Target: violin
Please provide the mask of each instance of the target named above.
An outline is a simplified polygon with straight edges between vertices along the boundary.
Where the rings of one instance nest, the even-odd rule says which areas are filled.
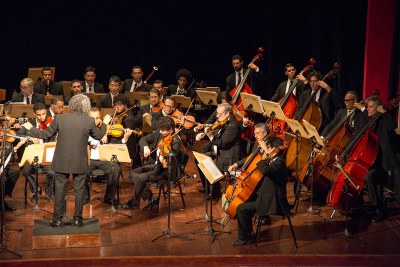
[[[229,119],[229,117],[225,118],[224,120],[220,121],[218,120],[214,122],[211,126],[211,130],[213,131],[215,130],[222,129],[227,123]]]
[[[7,131],[6,129],[6,142],[13,143],[17,137],[18,138],[20,137],[16,136],[16,132],[13,130],[8,129]],[[4,141],[3,140],[3,132],[1,129],[0,134],[0,142]]]
[[[111,135],[113,137],[120,137],[124,135],[124,132],[125,128],[120,124],[115,124],[110,126],[108,131],[107,134],[107,135]],[[143,132],[139,130],[132,130],[132,133],[137,134],[135,135],[142,136],[143,134]]]
[[[161,111],[163,107],[163,103],[162,101],[158,101],[160,102],[155,106],[152,107],[151,112],[153,113]]]
[[[160,150],[163,157],[164,158],[162,162],[163,168],[167,168],[168,167],[168,163],[165,156],[169,154],[172,148],[171,143],[172,145],[173,137],[171,134],[167,136],[162,138],[159,142],[157,146]]]
[[[174,112],[170,115],[168,116],[171,117],[174,121],[174,122],[176,125],[181,124],[185,129],[189,129],[193,127],[196,123],[197,124],[199,123],[195,122],[195,118],[192,116],[187,116],[183,115],[183,113],[178,110],[174,110]],[[183,122],[178,122],[178,120],[180,120]]]
[[[40,130],[44,130],[52,123],[53,119],[52,117],[47,117],[44,122],[40,122],[38,127]]]

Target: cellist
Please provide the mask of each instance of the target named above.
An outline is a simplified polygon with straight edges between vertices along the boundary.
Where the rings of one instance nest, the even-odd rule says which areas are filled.
[[[267,155],[272,153],[274,150],[283,145],[282,139],[275,137],[271,137],[266,142],[261,140],[257,143],[264,151],[262,158],[257,164],[257,166],[263,175],[264,178],[258,195],[254,195],[253,198],[246,202],[239,205],[236,210],[236,213],[238,225],[238,239],[232,242],[232,246],[239,246],[253,244],[255,240],[252,230],[252,218],[256,212],[260,216],[265,216],[275,214],[288,214],[288,204],[286,196],[287,168],[286,170],[285,162],[280,152],[270,158]],[[259,139],[266,134],[266,127],[255,127],[255,133]]]

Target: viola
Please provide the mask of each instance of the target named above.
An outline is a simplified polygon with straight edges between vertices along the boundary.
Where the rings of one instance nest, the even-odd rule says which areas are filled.
[[[53,119],[52,117],[47,117],[44,122],[40,122],[38,126],[38,129],[43,130],[44,130],[52,123]]]

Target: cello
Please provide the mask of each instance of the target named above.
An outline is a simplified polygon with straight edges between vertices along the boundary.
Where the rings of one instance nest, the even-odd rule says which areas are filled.
[[[298,79],[294,79],[293,83],[292,83],[284,97],[280,100],[278,102],[283,111],[286,118],[293,119],[294,114],[298,107],[298,99],[294,96],[293,92],[298,82]],[[285,134],[284,130],[286,127],[286,122],[281,120],[276,119],[272,119],[270,116],[266,123],[274,136],[284,139]],[[299,73],[302,75],[308,72],[313,67],[316,62],[314,58],[309,59],[309,64]]]
[[[311,145],[311,141],[308,139],[300,138],[297,147],[296,142],[296,138],[292,138],[291,136],[287,136],[284,141],[287,145],[286,166],[292,171],[296,171],[296,147],[300,153],[298,156],[298,166],[303,166],[305,165],[310,154],[312,149]],[[305,102],[297,113],[294,118],[299,121],[306,120],[318,129],[321,125],[322,121],[322,114],[317,102],[314,100],[316,94],[322,89],[318,87],[318,90],[315,90],[311,95]],[[323,77],[322,81],[326,81],[332,79],[339,72],[341,67],[339,63],[335,63],[334,68],[330,71]]]
[[[259,183],[263,177],[263,175],[257,166],[257,163],[262,160],[262,155],[260,146],[254,152],[247,157],[244,164],[241,172],[236,181],[233,185],[229,185],[226,190],[225,195],[228,205],[225,211],[229,216],[230,218],[234,218],[236,214],[236,210],[239,205],[245,202],[255,193],[255,189],[258,187]],[[281,146],[274,149],[268,156],[268,160],[274,158],[280,151],[284,149],[284,146]]]

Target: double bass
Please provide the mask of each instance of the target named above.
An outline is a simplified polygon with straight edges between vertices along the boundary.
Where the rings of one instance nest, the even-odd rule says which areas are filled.
[[[284,97],[280,100],[278,102],[286,118],[293,119],[294,114],[298,107],[298,99],[294,96],[293,92],[298,82],[298,79],[294,79],[293,83],[292,83]],[[267,123],[272,134],[274,136],[284,139],[285,134],[284,130],[286,127],[286,122],[278,119],[272,119],[270,116],[266,123]],[[314,58],[311,58],[308,65],[300,72],[301,75],[305,74],[311,69],[312,69],[316,62]]]

